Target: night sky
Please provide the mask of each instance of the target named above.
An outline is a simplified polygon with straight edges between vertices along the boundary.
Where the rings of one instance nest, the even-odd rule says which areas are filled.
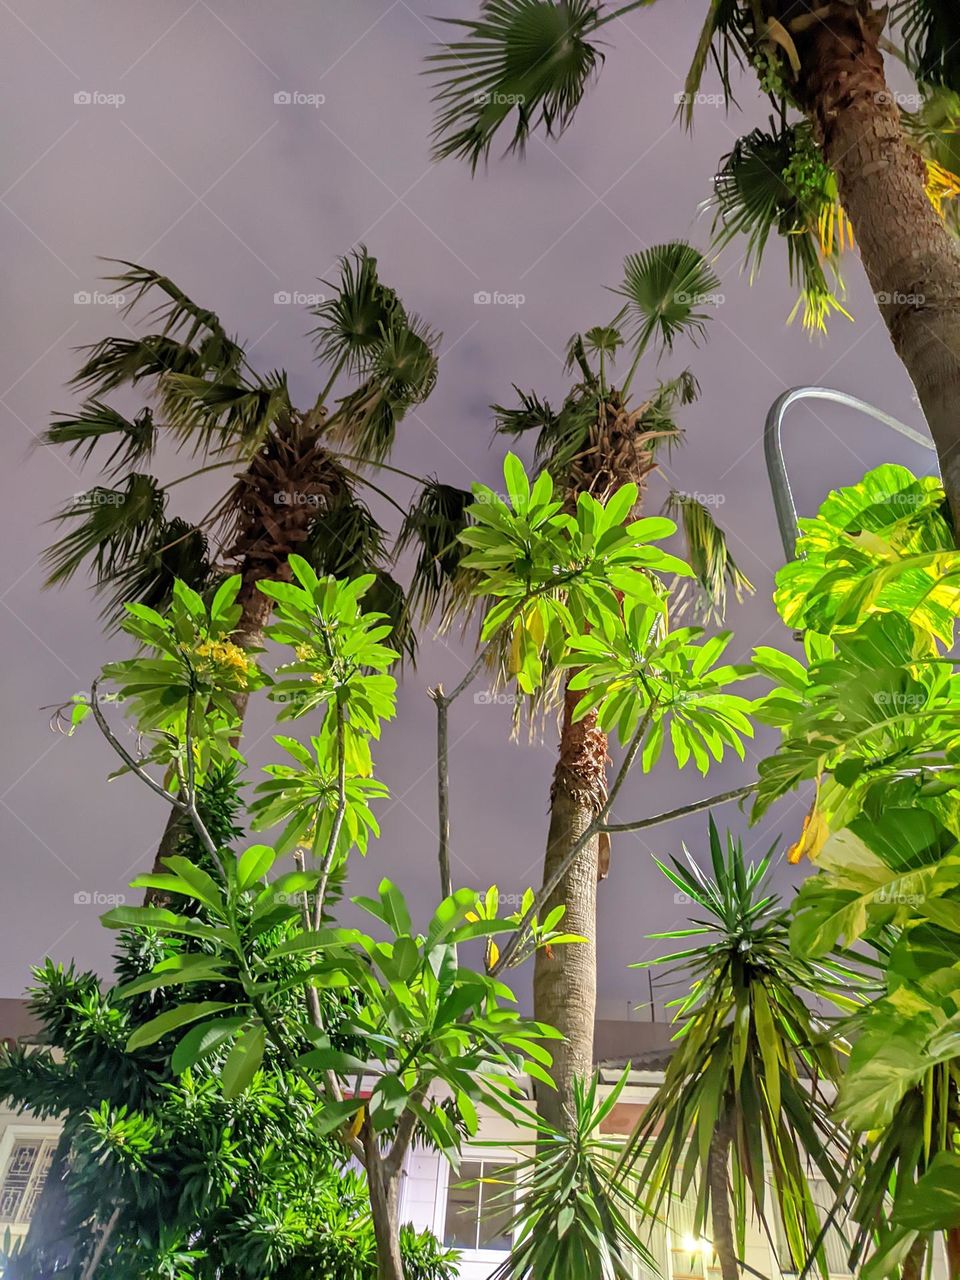
[[[260,371],[286,368],[297,403],[309,405],[320,387],[304,308],[279,296],[316,293],[354,243],[365,242],[407,304],[444,333],[439,383],[430,401],[402,422],[393,463],[459,485],[497,482],[503,444],[492,440],[489,404],[512,399],[512,383],[559,400],[565,387],[561,356],[571,332],[611,320],[624,255],[677,236],[707,248],[710,218],[700,213],[717,160],[740,133],[767,121],[766,104],[745,78],[736,111],[704,103],[691,138],[673,117],[704,10],[701,0],[666,0],[605,28],[607,63],[564,139],[532,142],[525,160],[494,154],[486,173],[429,161],[430,85],[420,72],[445,17],[472,13],[475,4],[437,0],[200,0],[151,4],[2,1],[0,33],[6,55],[0,210],[5,316],[0,366],[4,450],[0,589],[4,725],[0,793],[3,869],[0,995],[18,995],[45,954],[107,971],[112,938],[98,923],[97,895],[137,895],[126,882],[149,865],[165,818],[163,804],[133,779],[105,780],[115,761],[91,724],[70,741],[50,732],[47,709],[87,686],[103,661],[129,652],[123,639],[103,640],[98,603],[80,578],[64,591],[44,590],[40,558],[53,512],[100,477],[35,442],[53,413],[78,403],[65,385],[78,364],[77,347],[125,329],[113,306],[97,298],[107,256],[133,260],[164,271],[243,339]],[[757,595],[728,614],[738,659],[756,643],[791,645],[769,602],[781,550],[760,447],[764,413],[780,391],[801,383],[824,383],[870,399],[909,424],[922,425],[912,389],[889,344],[855,255],[846,264],[853,325],[840,318],[822,343],[785,324],[794,301],[779,243],[751,288],[733,248],[719,260],[723,301],[713,309],[706,345],[678,344],[672,357],[645,365],[646,384],[690,365],[703,388],[700,401],[682,414],[687,442],[652,486],[647,510],[658,510],[670,486],[709,495]],[[454,879],[515,894],[539,877],[556,732],[551,722],[542,743],[511,742],[509,708],[466,695],[451,714]],[[433,714],[427,686],[458,679],[471,646],[424,636],[417,670],[404,676],[398,719],[388,727],[376,758],[393,797],[379,809],[384,835],[352,869],[351,884],[366,892],[388,873],[425,917],[437,896]],[[684,913],[651,857],[705,847],[705,814],[614,841],[611,878],[600,889],[601,1012],[621,1018],[646,997],[646,979],[626,967],[654,951],[644,934],[680,925]],[[853,413],[800,406],[789,420],[788,458],[800,509],[810,513],[828,490],[886,459],[929,471],[933,456]],[[666,763],[627,784],[615,818],[625,822],[752,779],[752,755],[701,776]],[[784,801],[757,830],[731,805],[720,814],[758,854],[779,834],[795,838],[807,797]],[[199,517],[224,490],[228,471],[174,489],[169,511]],[[264,703],[249,715],[246,749],[256,767],[277,756]],[[168,453],[156,467],[169,480],[197,464]],[[479,291],[523,295],[520,305],[475,305]],[[414,486],[393,476],[390,491],[403,507]],[[396,513],[378,499],[373,510],[390,526]],[[780,868],[785,888],[804,872]]]

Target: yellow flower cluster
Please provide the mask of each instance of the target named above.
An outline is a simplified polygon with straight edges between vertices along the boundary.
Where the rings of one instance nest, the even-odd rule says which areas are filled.
[[[231,671],[245,680],[249,673],[249,657],[241,647],[229,641],[206,640],[197,646],[193,652],[196,657],[207,660],[213,665]]]

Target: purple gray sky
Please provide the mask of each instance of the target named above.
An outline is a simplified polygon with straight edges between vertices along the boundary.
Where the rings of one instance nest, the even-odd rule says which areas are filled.
[[[123,329],[113,306],[77,299],[103,288],[101,255],[135,260],[167,273],[247,341],[260,368],[286,367],[301,404],[318,390],[304,309],[276,295],[315,292],[354,243],[365,241],[407,303],[444,332],[439,384],[431,400],[402,423],[394,462],[466,486],[478,479],[496,485],[502,448],[492,441],[488,404],[510,398],[512,382],[558,399],[564,385],[561,354],[572,331],[609,320],[625,254],[684,235],[706,248],[709,224],[699,213],[717,160],[746,129],[766,122],[765,104],[745,80],[738,112],[703,104],[691,138],[674,122],[675,100],[704,13],[702,0],[666,0],[607,27],[607,63],[567,135],[556,144],[534,139],[525,161],[496,159],[474,180],[459,163],[429,161],[430,86],[419,72],[445,17],[473,13],[476,0],[170,0],[154,5],[0,0],[0,37],[7,52],[0,208],[5,316],[0,378],[4,454],[0,585],[4,730],[0,747],[0,825],[3,865],[0,995],[18,995],[44,955],[106,969],[112,940],[83,896],[128,894],[127,879],[149,865],[165,817],[162,804],[133,779],[105,782],[114,762],[92,726],[70,741],[51,733],[44,708],[87,686],[103,659],[126,651],[122,641],[103,642],[96,603],[81,580],[60,592],[43,591],[40,557],[52,512],[98,477],[33,444],[54,411],[75,403],[65,384],[77,365],[76,347]],[[690,364],[702,385],[702,399],[684,414],[688,442],[653,488],[648,509],[658,508],[669,486],[714,495],[739,562],[758,587],[755,598],[729,613],[738,657],[757,643],[790,644],[769,602],[780,549],[759,441],[766,408],[784,388],[822,382],[868,398],[907,422],[921,425],[912,389],[888,342],[855,256],[846,268],[855,325],[839,320],[821,344],[784,324],[794,302],[779,244],[772,247],[762,280],[750,288],[732,249],[719,262],[723,293],[703,348],[680,347],[648,380]],[[509,742],[509,709],[467,698],[457,705],[451,725],[455,876],[461,883],[516,893],[539,876],[555,735],[551,726],[542,745]],[[432,711],[426,687],[461,673],[468,650],[425,637],[418,671],[404,678],[398,720],[387,729],[378,758],[393,798],[380,809],[384,835],[352,873],[360,892],[388,873],[425,913],[436,892]],[[705,820],[701,817],[614,841],[611,877],[600,890],[601,1011],[624,1017],[647,983],[626,966],[652,952],[644,933],[679,925],[683,912],[650,856],[704,847]],[[801,511],[812,511],[828,489],[887,459],[928,471],[931,456],[850,413],[800,407],[790,420],[788,456]],[[706,781],[667,762],[627,786],[616,815],[624,822],[750,780],[753,762],[718,767]],[[721,814],[759,853],[779,831],[793,837],[805,807],[800,799],[782,804],[758,832],[732,807]],[[223,472],[176,490],[172,509],[197,516],[222,489]],[[271,758],[270,718],[261,707],[249,720],[250,755],[258,765]],[[477,291],[523,295],[522,305],[475,305]],[[166,458],[167,479],[187,469],[183,460]],[[314,98],[316,104],[274,101],[277,94]]]

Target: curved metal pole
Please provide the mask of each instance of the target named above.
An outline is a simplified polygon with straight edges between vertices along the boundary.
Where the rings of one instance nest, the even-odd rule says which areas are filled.
[[[807,399],[821,399],[854,409],[883,423],[913,442],[935,452],[935,447],[929,437],[906,425],[872,405],[848,393],[820,386],[802,386],[786,391],[774,402],[767,414],[764,430],[764,452],[779,530],[787,560],[794,559],[795,545],[800,535],[796,507],[785,464],[782,445],[782,424],[788,409],[796,402]]]

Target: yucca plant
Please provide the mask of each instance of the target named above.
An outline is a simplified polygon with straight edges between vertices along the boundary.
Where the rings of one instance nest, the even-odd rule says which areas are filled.
[[[515,1239],[510,1255],[496,1270],[490,1280],[568,1280],[572,1277],[589,1277],[593,1280],[634,1280],[637,1262],[655,1273],[657,1263],[630,1224],[630,1217],[642,1211],[632,1190],[616,1174],[621,1145],[603,1136],[602,1125],[617,1103],[629,1076],[628,1067],[605,1098],[600,1098],[597,1075],[576,1081],[573,1092],[573,1124],[559,1131],[531,1111],[520,1109],[536,1141],[537,1152],[514,1165],[514,1175],[522,1191],[519,1204],[513,1207],[513,1188],[492,1197],[493,1207],[514,1211],[505,1228]]]
[[[771,233],[785,237],[790,275],[798,285],[805,326],[822,333],[830,316],[844,313],[840,255],[856,242],[883,320],[917,392],[936,444],[956,528],[960,529],[960,428],[954,408],[960,373],[960,327],[955,300],[960,294],[960,251],[946,207],[960,192],[954,157],[957,115],[948,97],[960,93],[960,9],[944,0],[703,0],[704,20],[679,100],[678,115],[690,126],[709,67],[717,75],[727,104],[734,102],[739,72],[751,72],[774,112],[769,131],[755,131],[739,141],[720,166],[715,193],[718,243],[746,235],[746,267],[755,271]],[[617,29],[608,24],[643,4],[621,6],[596,0],[480,0],[477,18],[453,19],[459,36],[430,57],[427,70],[437,79],[434,153],[466,159],[474,170],[487,157],[498,131],[509,136],[508,149],[520,151],[535,128],[554,136],[566,130],[604,58],[603,37]],[[887,83],[883,54],[896,53],[916,78],[921,106],[899,97]]]
[[[634,401],[629,392],[644,355],[669,351],[680,337],[701,338],[718,282],[706,259],[689,244],[674,241],[628,257],[617,293],[623,304],[609,322],[574,335],[569,344],[566,371],[572,380],[559,409],[538,394],[517,389],[517,404],[493,406],[497,431],[514,439],[533,437],[534,465],[549,472],[568,512],[574,511],[582,494],[604,501],[628,485],[636,485],[635,514],[639,514],[648,480],[663,452],[682,439],[676,413],[697,397],[697,384],[689,370],[660,384],[648,399]],[[565,930],[586,940],[575,946],[540,949],[535,956],[534,1003],[537,1018],[563,1031],[564,1040],[556,1045],[552,1075],[556,1089],[537,1088],[541,1117],[559,1129],[572,1123],[575,1082],[591,1074],[596,994],[596,901],[598,880],[607,876],[610,838],[602,833],[587,842],[548,900],[547,913],[562,907]],[[517,721],[525,711],[537,725],[546,711],[557,708],[560,716],[559,750],[550,793],[550,819],[542,883],[550,882],[607,798],[608,741],[594,714],[577,715],[580,694],[552,661],[550,636],[536,635],[528,638],[538,648],[546,678],[536,697],[515,704]],[[424,611],[440,610],[446,623],[466,618],[477,600],[472,572],[461,569],[455,536],[465,523],[466,494],[435,486],[424,493],[405,524],[400,541],[420,540],[421,555],[434,571],[433,579],[420,566],[419,581],[431,583],[419,598]],[[739,595],[751,586],[736,565],[707,508],[700,504],[697,517],[683,520],[690,558],[702,571],[700,598],[720,606],[728,585]],[[493,655],[493,679],[508,680],[516,672],[518,634]]]
[[[684,993],[673,1002],[676,1046],[663,1079],[626,1146],[622,1168],[635,1171],[655,1213],[675,1196],[695,1195],[694,1235],[708,1234],[725,1280],[738,1280],[748,1218],[754,1213],[771,1236],[779,1215],[790,1255],[798,1271],[815,1264],[827,1280],[820,1216],[809,1183],[815,1173],[842,1196],[848,1141],[829,1113],[845,1047],[811,1006],[832,1004],[844,1012],[854,1007],[860,975],[836,961],[809,961],[790,952],[789,915],[769,886],[772,851],[755,863],[746,862],[740,840],[728,834],[724,840],[711,817],[709,824],[709,871],[684,847],[684,859],[656,864],[688,903],[693,914],[688,928],[650,935],[654,938],[694,940],[684,949],[646,964],[664,968]]]

